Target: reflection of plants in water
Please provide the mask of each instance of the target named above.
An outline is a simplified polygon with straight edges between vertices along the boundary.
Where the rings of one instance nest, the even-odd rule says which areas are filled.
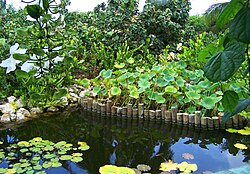
[[[43,173],[47,170],[51,168],[55,168],[60,167],[67,161],[71,161],[77,163],[83,161],[82,154],[77,151],[85,151],[89,149],[89,146],[84,142],[78,142],[78,147],[73,147],[73,144],[68,143],[64,141],[59,141],[61,142],[54,143],[48,140],[44,140],[40,137],[36,137],[28,141],[21,141],[17,142],[13,141],[7,146],[4,146],[2,141],[0,141],[0,147],[1,145],[0,154],[0,164],[7,164],[8,168],[0,168],[0,173],[12,172],[13,173],[33,173],[34,171],[37,173]]]

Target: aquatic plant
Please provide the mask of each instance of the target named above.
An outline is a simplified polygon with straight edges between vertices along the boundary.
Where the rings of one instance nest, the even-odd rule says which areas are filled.
[[[90,148],[86,142],[78,142],[78,147],[73,147],[73,144],[62,141],[55,143],[48,140],[44,140],[40,137],[36,137],[28,141],[20,141],[16,143],[11,144],[6,147],[1,141],[0,144],[1,147],[0,152],[0,163],[7,163],[9,167],[5,168],[0,168],[0,173],[32,173],[36,172],[37,173],[43,173],[47,170],[51,168],[56,168],[61,166],[65,161],[80,162],[84,159],[82,158],[83,154],[78,151],[85,151]]]

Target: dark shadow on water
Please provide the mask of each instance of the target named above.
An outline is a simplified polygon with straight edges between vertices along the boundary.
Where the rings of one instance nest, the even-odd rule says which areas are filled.
[[[91,112],[81,110],[77,110],[71,113],[61,113],[47,117],[43,117],[26,122],[20,125],[7,130],[1,130],[0,135],[1,139],[6,145],[12,141],[25,140],[29,140],[35,137],[40,137],[56,142],[63,140],[76,145],[78,141],[86,141],[91,147],[88,151],[84,152],[84,159],[81,163],[65,162],[62,167],[48,170],[47,173],[61,173],[97,174],[99,167],[108,164],[113,164],[119,166],[127,166],[135,168],[139,164],[146,164],[152,167],[151,174],[160,173],[158,169],[162,161],[171,159],[178,163],[185,161],[197,164],[199,169],[195,173],[199,174],[205,171],[218,171],[241,166],[249,162],[250,153],[249,150],[239,150],[234,147],[234,144],[240,142],[249,143],[249,137],[235,134],[231,134],[221,130],[215,131],[206,131],[196,130],[191,128],[168,124],[163,122],[136,120],[121,118],[114,118],[102,116]],[[194,160],[185,160],[182,156],[183,153],[189,153],[194,156]]]

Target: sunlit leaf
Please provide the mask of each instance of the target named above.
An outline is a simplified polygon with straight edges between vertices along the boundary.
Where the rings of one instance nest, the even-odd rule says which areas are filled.
[[[238,133],[238,130],[232,128],[229,128],[225,130],[228,131],[230,133]]]
[[[235,146],[235,147],[242,150],[247,149],[249,148],[245,145],[240,143],[237,143],[233,145]]]
[[[198,168],[196,164],[190,164],[186,162],[181,162],[183,163],[179,164],[178,165],[179,170],[185,173],[190,173],[195,171],[199,169]]]
[[[121,93],[121,89],[117,87],[112,87],[111,90],[111,94],[114,95],[120,95]]]
[[[79,147],[77,148],[84,151],[85,151],[89,149],[90,148],[87,144],[86,142],[78,142]]]
[[[114,67],[118,69],[124,68],[125,67],[125,63],[121,63],[119,64],[115,64]]]
[[[178,164],[176,163],[172,163],[174,162],[170,160],[167,162],[161,163],[159,170],[169,172],[173,170],[177,170],[178,168]]]
[[[143,164],[138,164],[137,167],[137,169],[141,171],[146,172],[151,170],[151,167],[147,165]]]

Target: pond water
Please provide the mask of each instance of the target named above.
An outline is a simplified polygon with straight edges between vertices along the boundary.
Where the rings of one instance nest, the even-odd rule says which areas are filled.
[[[98,174],[99,167],[108,164],[113,164],[119,166],[127,166],[135,168],[139,164],[146,164],[152,167],[151,174],[160,173],[159,168],[160,164],[166,160],[170,159],[178,163],[185,161],[189,163],[196,163],[199,171],[193,172],[199,174],[205,171],[209,171],[216,172],[249,164],[250,154],[250,150],[239,150],[234,147],[235,143],[244,141],[249,143],[249,137],[236,134],[231,134],[221,130],[215,131],[203,131],[175,125],[170,125],[163,122],[159,122],[107,117],[79,109],[69,113],[61,113],[46,117],[39,118],[26,122],[7,130],[0,131],[1,141],[8,141],[29,140],[35,137],[39,137],[56,142],[63,140],[75,144],[79,141],[85,141],[90,145],[90,149],[84,153],[84,160],[79,163],[67,162],[61,167],[48,170],[47,173],[61,173]],[[195,159],[185,159],[182,157],[184,153],[191,154]],[[4,167],[2,163],[0,167]]]

